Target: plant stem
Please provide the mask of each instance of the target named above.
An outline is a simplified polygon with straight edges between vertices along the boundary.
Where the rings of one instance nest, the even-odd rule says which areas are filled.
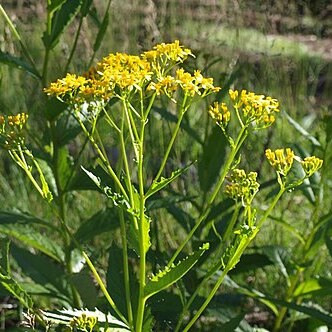
[[[98,273],[91,261],[87,255],[83,250],[82,253],[82,254],[88,265],[96,280],[100,287],[102,292],[109,303],[118,316],[120,317],[122,321],[129,325],[127,320],[126,319],[118,309],[115,304],[109,293],[106,288],[104,283]]]
[[[242,127],[239,134],[237,139],[233,147],[226,163],[221,172],[218,182],[213,191],[209,199],[207,204],[198,220],[195,225],[185,239],[179,246],[175,253],[171,258],[167,266],[170,267],[183,249],[208,215],[212,207],[212,205],[220,190],[224,182],[226,176],[237,154],[247,135],[246,127]]]
[[[141,332],[143,324],[144,316],[144,312],[146,299],[144,293],[146,282],[146,261],[145,238],[145,230],[144,223],[146,222],[144,213],[145,208],[144,185],[143,169],[144,145],[144,135],[145,131],[146,119],[143,117],[141,120],[141,126],[139,146],[138,172],[139,190],[140,203],[139,208],[139,246],[140,252],[139,275],[139,294],[136,324],[135,332]]]
[[[153,183],[156,183],[159,179],[164,169],[175,140],[179,130],[184,115],[187,109],[185,106],[186,105],[187,95],[185,95],[179,114],[178,120],[177,122],[171,138],[165,153],[159,169],[156,176],[154,178]]]
[[[131,302],[130,281],[130,279],[128,261],[127,239],[126,233],[126,229],[124,217],[123,210],[120,210],[119,214],[120,218],[120,227],[122,243],[123,262],[124,274],[124,282],[125,290],[126,302],[128,318],[128,321],[131,327],[133,324],[133,314]]]

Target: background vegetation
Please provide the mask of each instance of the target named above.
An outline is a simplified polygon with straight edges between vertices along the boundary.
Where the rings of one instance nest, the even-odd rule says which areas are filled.
[[[202,68],[204,75],[213,77],[226,93],[229,87],[242,88],[275,97],[281,102],[282,115],[273,131],[258,133],[245,145],[242,162],[248,169],[259,171],[263,194],[259,203],[263,209],[274,188],[267,180],[270,171],[264,161],[264,151],[267,146],[290,146],[301,156],[314,154],[324,159],[323,171],[308,183],[285,197],[250,249],[201,320],[200,329],[209,331],[228,321],[241,330],[250,330],[250,326],[260,326],[270,330],[275,324],[274,305],[283,307],[288,300],[298,304],[312,305],[321,312],[328,313],[332,306],[332,259],[331,161],[332,55],[332,9],[330,1],[179,1],[172,0],[118,1],[93,1],[89,14],[75,16],[50,52],[49,61],[45,73],[45,46],[42,39],[47,14],[45,2],[23,0],[11,1],[4,0],[1,4],[14,23],[37,68],[44,74],[41,80],[17,60],[25,58],[21,45],[4,19],[0,18],[0,113],[8,115],[26,111],[30,117],[29,137],[31,145],[48,144],[48,123],[53,117],[42,88],[68,72],[83,73],[93,63],[109,53],[118,51],[138,54],[158,43],[178,39],[198,56],[187,64],[187,68]],[[170,189],[177,195],[181,205],[164,205],[162,209],[155,207],[155,212],[161,221],[153,230],[156,240],[151,264],[157,267],[160,261],[181,242],[186,231],[194,221],[190,217],[190,199],[202,190],[207,194],[223,161],[212,125],[203,110],[208,106],[201,103],[185,120],[181,142],[172,153],[172,164],[170,170],[197,159],[204,160],[195,166]],[[47,285],[50,281],[41,282],[40,277],[23,264],[37,251],[28,249],[29,243],[22,246],[20,234],[26,231],[18,225],[9,230],[9,216],[20,214],[35,216],[55,223],[55,215],[47,204],[40,200],[23,174],[10,160],[5,152],[1,150],[0,195],[0,239],[4,245],[6,237],[12,238],[12,272],[39,300],[40,306],[51,309],[60,308],[64,305],[63,299],[44,296],[45,289],[38,289],[37,284]],[[106,254],[118,237],[118,231],[107,227],[93,233],[91,228],[84,230],[89,221],[107,221],[107,202],[86,183],[76,183],[73,179],[70,193],[66,197],[68,227],[84,242],[100,266],[107,266]],[[161,104],[155,116],[165,120],[149,129],[151,167],[156,170],[172,123],[172,111],[167,113]],[[283,318],[284,329],[313,331],[320,326],[329,326],[328,322],[309,312],[289,310]],[[0,287],[1,329],[7,329],[17,323],[17,302]],[[57,141],[63,140],[67,157],[75,159],[84,140],[82,136],[66,137],[59,123]],[[159,311],[155,313],[162,330],[172,329],[173,324],[169,306],[163,307],[158,301]],[[199,268],[186,279],[185,287],[194,289],[200,276]],[[87,148],[81,157],[81,163],[93,165],[95,156],[91,148]],[[112,149],[117,140],[104,134],[109,141],[109,156],[116,165],[118,150]],[[222,196],[214,212],[220,222],[224,219],[223,209],[225,201]],[[85,304],[92,308],[97,304],[93,293]],[[207,224],[203,231],[213,239],[211,225]],[[71,54],[78,30],[76,51]],[[176,311],[176,301],[169,299]],[[263,295],[272,302],[261,301]],[[15,62],[8,54],[16,56]],[[54,234],[54,242],[60,242]],[[82,273],[78,278],[87,278]]]

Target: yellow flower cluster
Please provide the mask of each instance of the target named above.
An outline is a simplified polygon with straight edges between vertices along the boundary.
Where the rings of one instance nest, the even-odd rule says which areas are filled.
[[[208,110],[209,114],[216,122],[220,127],[225,128],[229,122],[230,120],[231,114],[226,104],[224,103],[222,103],[214,102],[214,104],[210,106]]]
[[[185,61],[189,56],[194,56],[189,48],[187,49],[180,45],[179,41],[177,40],[173,43],[168,43],[170,44],[162,43],[154,46],[152,50],[143,53],[142,58],[146,60],[151,63],[154,68],[157,69],[165,68],[165,65],[169,66],[168,62],[175,63],[181,63]]]
[[[236,90],[229,90],[230,97],[234,104],[234,107],[239,110],[242,110],[243,121],[246,125],[250,123],[254,124],[255,128],[264,128],[269,126],[275,122],[275,113],[279,112],[279,104],[277,100],[272,98],[268,96],[266,97],[263,95],[256,95],[255,93],[244,90],[240,92]]]
[[[212,78],[205,78],[199,71],[195,71],[193,75],[186,72],[182,69],[177,69],[175,77],[166,74],[175,64],[183,62],[190,55],[192,55],[191,51],[180,46],[179,41],[175,41],[174,43],[157,45],[150,51],[144,53],[140,56],[129,55],[124,53],[111,54],[106,57],[93,68],[84,76],[79,76],[68,74],[65,78],[57,80],[55,83],[51,83],[50,87],[45,89],[45,93],[64,99],[68,98],[70,102],[80,103],[98,98],[98,99],[107,100],[113,96],[125,94],[132,92],[140,91],[146,88],[146,92],[154,91],[158,94],[164,93],[171,98],[179,87],[187,94],[193,97],[196,94],[203,97],[212,92],[219,91],[220,88],[214,87]]]
[[[277,173],[286,177],[290,170],[293,164],[294,160],[299,161],[305,174],[305,176],[301,181],[305,178],[309,177],[315,172],[321,168],[323,163],[323,160],[314,156],[305,157],[303,161],[297,155],[296,157],[294,153],[290,148],[284,149],[278,149],[274,151],[268,149],[264,152],[271,166],[277,171]]]
[[[0,144],[7,148],[14,148],[21,144],[21,146],[24,142],[24,138],[22,134],[22,131],[28,119],[28,114],[24,113],[20,113],[16,115],[12,115],[5,117],[0,115]]]
[[[308,157],[307,157],[303,160],[301,162],[302,167],[307,177],[309,177],[315,172],[322,167],[323,162],[324,161],[314,156],[310,156]]]
[[[295,155],[293,151],[289,148],[285,148],[287,149],[277,149],[274,151],[270,150],[272,149],[268,149],[264,152],[269,162],[274,169],[279,173],[284,176],[286,176],[292,167]]]
[[[251,172],[246,174],[244,170],[240,169],[234,169],[229,177],[230,184],[227,185],[225,189],[225,193],[231,198],[235,200],[241,199],[243,206],[248,206],[259,189],[260,184],[256,181],[257,177],[257,172]]]

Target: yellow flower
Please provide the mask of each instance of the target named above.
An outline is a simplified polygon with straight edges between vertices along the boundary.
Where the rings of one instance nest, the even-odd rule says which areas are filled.
[[[214,104],[209,107],[208,111],[210,116],[215,120],[217,124],[223,128],[225,128],[229,122],[230,120],[231,115],[226,104],[224,103],[219,104],[218,102],[214,102]]]
[[[259,190],[259,183],[256,181],[257,177],[257,172],[251,172],[246,174],[244,170],[240,169],[234,169],[228,179],[229,179],[230,183],[226,186],[225,191],[226,195],[235,200],[241,199],[243,206],[246,206],[250,204],[253,198]]]
[[[277,149],[274,151],[268,149],[264,152],[269,162],[274,169],[279,173],[284,176],[286,176],[290,170],[293,164],[294,158],[295,157],[294,152],[289,148],[285,148],[287,149]]]
[[[62,97],[69,93],[70,94],[74,92],[79,88],[83,87],[88,81],[85,77],[81,76],[78,76],[74,74],[70,74],[68,73],[65,78],[61,79],[59,79],[55,82],[51,84],[49,88],[45,88],[44,91],[49,95],[53,95],[58,97]]]
[[[275,99],[268,96],[266,97],[263,95],[258,95],[252,92],[247,92],[245,89],[240,92],[236,90],[229,90],[229,94],[235,108],[242,111],[239,115],[244,124],[247,125],[251,123],[256,129],[265,128],[271,125],[275,122],[275,113],[279,113],[279,102]]]
[[[152,50],[143,53],[142,58],[150,62],[155,66],[159,60],[163,64],[168,60],[175,63],[181,63],[186,60],[188,56],[194,56],[190,49],[182,47],[177,39],[174,43],[162,43],[154,46]]]
[[[302,167],[307,177],[309,177],[315,172],[322,167],[323,161],[323,160],[318,158],[314,156],[310,156],[308,157],[307,157],[303,160],[301,162]]]

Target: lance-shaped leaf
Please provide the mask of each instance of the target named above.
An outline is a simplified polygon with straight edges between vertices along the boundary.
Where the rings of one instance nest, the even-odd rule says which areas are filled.
[[[3,63],[10,66],[23,70],[34,77],[35,78],[39,79],[40,78],[40,74],[28,63],[23,60],[8,53],[3,53],[5,52],[0,51],[0,63]]]
[[[152,277],[145,287],[145,297],[148,298],[154,294],[155,294],[170,286],[181,278],[194,266],[205,251],[209,249],[209,243],[206,243],[195,252],[183,260],[179,262],[176,266],[167,267]]]
[[[153,182],[150,187],[145,196],[147,198],[151,196],[169,184],[182,174],[188,170],[196,161],[194,161],[185,167],[172,172],[171,176],[167,178],[163,178],[162,176],[160,181]]]
[[[22,304],[25,308],[30,309],[33,307],[33,301],[31,298],[23,288],[9,275],[8,276],[4,270],[0,267],[0,284],[13,296]]]
[[[53,1],[54,5],[47,10],[54,12],[58,8],[59,8],[54,14],[52,18],[52,23],[50,35],[45,32],[42,39],[46,48],[50,50],[54,48],[57,44],[61,35],[65,29],[72,21],[78,12],[82,4],[81,0],[69,0],[71,1],[66,1],[62,3],[62,1]]]
[[[63,251],[60,246],[48,237],[44,236],[36,227],[34,227],[33,223],[41,224],[46,226],[46,223],[37,218],[33,217],[33,216],[15,213],[0,212],[0,232],[5,235],[9,237],[14,238],[24,244],[39,250],[45,254],[51,257],[57,261],[61,261],[61,260],[64,255]],[[51,228],[53,232],[57,230],[52,227],[47,225],[47,227]]]

